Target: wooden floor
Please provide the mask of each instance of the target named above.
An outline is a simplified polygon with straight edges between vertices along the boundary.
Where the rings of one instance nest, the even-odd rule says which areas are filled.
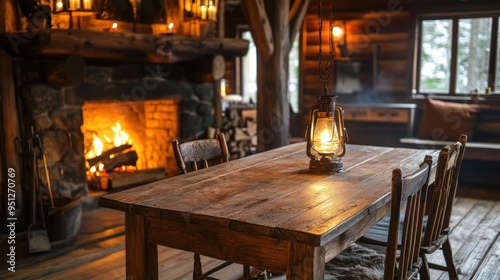
[[[125,279],[124,225],[124,217],[122,213],[107,209],[99,209],[84,213],[80,236],[74,244],[46,253],[31,255],[18,261],[15,273],[7,272],[5,267],[0,273],[0,279],[69,279],[73,280],[82,279]],[[452,221],[454,230],[451,236],[451,242],[454,249],[454,257],[461,279],[500,279],[500,201],[482,200],[471,198],[456,198]],[[159,246],[159,269],[160,279],[191,279],[192,261],[193,254]],[[232,265],[218,275],[220,279],[239,279],[242,269],[241,265]],[[205,270],[215,266],[219,261],[207,258],[203,260]],[[446,274],[432,271],[432,279],[448,279]],[[431,259],[442,263],[441,257],[437,255]],[[281,275],[272,278],[281,279],[286,279]]]

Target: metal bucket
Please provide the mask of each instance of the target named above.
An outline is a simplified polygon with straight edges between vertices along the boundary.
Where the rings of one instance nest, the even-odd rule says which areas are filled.
[[[71,243],[75,241],[80,230],[82,215],[82,198],[56,198],[54,201],[54,208],[44,212],[49,214],[46,215],[46,224],[48,232],[49,240],[53,242]]]

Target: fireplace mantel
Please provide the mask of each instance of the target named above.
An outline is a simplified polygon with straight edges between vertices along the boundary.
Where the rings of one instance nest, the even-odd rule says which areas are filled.
[[[35,58],[44,57],[61,57],[75,54],[88,59],[109,60],[113,61],[128,62],[173,63],[183,61],[191,61],[206,55],[242,56],[247,52],[249,43],[245,40],[229,38],[199,37],[190,37],[171,35],[160,35],[118,32],[108,32],[88,30],[44,29],[28,32],[14,32],[2,34],[0,40],[2,47],[8,51],[11,55],[19,57],[31,57]]]

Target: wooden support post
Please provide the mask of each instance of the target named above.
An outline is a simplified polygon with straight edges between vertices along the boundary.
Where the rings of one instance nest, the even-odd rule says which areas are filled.
[[[294,39],[302,24],[310,0],[295,0],[290,11],[282,7],[290,7],[290,0],[269,1],[264,4],[262,0],[242,0],[244,14],[249,24],[257,48],[259,52],[257,81],[258,87],[257,117],[258,137],[258,151],[263,151],[283,146],[289,144],[289,113],[288,90],[288,63],[289,51]]]
[[[224,15],[225,9],[224,10],[225,5],[225,1],[223,0],[219,0],[218,7],[218,31],[217,33],[218,37],[223,38],[225,35],[225,19]]]
[[[269,15],[274,38],[274,51],[269,59],[258,55],[258,73],[257,78],[258,90],[257,105],[258,151],[264,151],[288,145],[289,141],[289,106],[287,92],[288,94],[288,62],[290,45],[289,38],[289,15],[288,10],[282,9],[282,7],[289,7],[289,0],[278,0],[267,2],[267,11],[273,13]]]
[[[1,204],[0,217],[5,222],[7,217],[14,218],[11,214],[6,212],[8,194],[15,190],[15,216],[18,221],[27,221],[24,205],[24,198],[21,186],[21,180],[26,176],[22,176],[21,164],[17,155],[15,141],[21,136],[20,131],[19,118],[17,110],[16,96],[13,69],[13,62],[10,55],[0,48],[0,97],[3,125],[2,139],[3,145],[3,152],[2,173],[2,185],[0,189]],[[0,34],[6,32],[11,32],[19,29],[19,19],[17,11],[17,1],[9,0],[0,1]],[[10,167],[14,170],[15,177],[10,179],[14,181],[14,188],[10,188],[12,191],[8,191],[8,175]],[[17,229],[22,229],[21,222],[19,222]]]

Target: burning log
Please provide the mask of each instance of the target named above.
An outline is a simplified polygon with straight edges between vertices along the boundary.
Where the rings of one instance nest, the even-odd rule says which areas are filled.
[[[110,184],[111,188],[115,189],[128,186],[132,186],[141,185],[152,182],[166,178],[165,168],[155,168],[157,169],[140,170],[133,173],[121,173],[113,174],[108,177]]]
[[[138,156],[136,151],[132,151],[122,154],[120,154],[112,158],[106,158],[102,160],[102,164],[104,165],[104,169],[109,173],[113,171],[115,169],[114,168],[123,166],[128,165],[136,166],[136,163],[138,159]]]
[[[133,146],[129,144],[125,144],[120,146],[112,148],[104,152],[100,155],[93,158],[87,160],[89,164],[91,167],[102,161],[109,160],[109,158],[110,156],[124,151],[132,147]]]

